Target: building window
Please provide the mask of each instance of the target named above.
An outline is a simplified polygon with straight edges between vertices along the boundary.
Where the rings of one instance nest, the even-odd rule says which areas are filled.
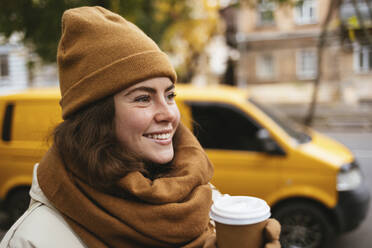
[[[275,75],[274,60],[274,56],[271,54],[264,54],[259,56],[258,55],[256,62],[256,74],[258,78],[263,79],[273,79]]]
[[[258,24],[263,26],[268,25],[273,25],[275,22],[274,13],[275,7],[275,3],[271,2],[270,2],[267,0],[261,0],[259,4],[258,5],[258,15],[259,21],[258,19]]]
[[[366,46],[361,46],[357,44],[358,45],[354,45],[354,70],[359,73],[363,73],[372,72],[372,50],[370,47]]]
[[[306,24],[312,24],[316,23],[317,19],[316,10],[316,0],[302,0],[304,1],[299,1],[299,2],[295,8],[294,11],[295,20],[296,24],[301,24],[299,25]]]
[[[300,79],[314,79],[316,75],[317,71],[317,55],[315,50],[302,50],[297,52],[296,59],[296,67],[297,77]]]
[[[4,77],[8,77],[9,75],[9,64],[8,55],[6,54],[0,54],[0,78]]]

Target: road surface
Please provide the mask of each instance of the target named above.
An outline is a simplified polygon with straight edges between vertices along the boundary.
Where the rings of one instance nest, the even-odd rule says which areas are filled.
[[[336,139],[349,147],[353,152],[357,159],[364,174],[366,180],[372,194],[372,133],[325,133],[328,135]],[[334,248],[368,248],[372,247],[372,214],[371,203],[370,208],[367,218],[361,225],[358,229],[340,236],[334,245]]]

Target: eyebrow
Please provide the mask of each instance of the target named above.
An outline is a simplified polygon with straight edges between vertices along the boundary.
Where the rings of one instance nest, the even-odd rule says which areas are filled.
[[[151,93],[156,93],[156,89],[155,89],[151,87],[144,86],[141,86],[137,87],[131,90],[124,95],[127,96],[131,94],[136,91],[145,91]],[[166,88],[165,92],[167,92],[175,88],[174,84],[173,83],[168,87]]]

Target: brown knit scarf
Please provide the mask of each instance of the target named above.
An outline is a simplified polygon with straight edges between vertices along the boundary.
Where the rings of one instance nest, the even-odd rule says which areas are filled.
[[[54,146],[46,154],[40,163],[37,174],[39,184],[43,192],[49,200],[62,214],[71,227],[80,237],[88,247],[94,248],[147,247],[203,247],[213,232],[209,224],[209,213],[212,202],[210,185],[208,185],[213,173],[212,165],[196,139],[186,127],[180,125],[174,138],[175,156],[173,161],[174,169],[172,176],[159,178],[152,181],[138,172],[130,173],[118,181],[119,188],[126,197],[116,197],[96,190],[82,181],[80,176],[67,171]]]

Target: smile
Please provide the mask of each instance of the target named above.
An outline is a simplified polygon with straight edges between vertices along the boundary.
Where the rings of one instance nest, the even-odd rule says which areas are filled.
[[[144,136],[151,139],[160,140],[167,140],[171,138],[171,133],[163,133],[159,134],[144,134]]]

